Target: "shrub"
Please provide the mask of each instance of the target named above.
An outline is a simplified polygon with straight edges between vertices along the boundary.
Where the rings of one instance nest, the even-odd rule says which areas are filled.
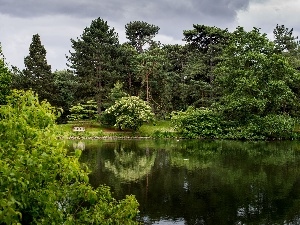
[[[177,131],[181,134],[186,138],[214,138],[218,137],[221,133],[221,120],[219,114],[211,110],[204,108],[195,109],[194,107],[190,107],[184,112],[173,112],[172,115],[171,121],[174,128]]]
[[[266,116],[262,119],[262,123],[261,123],[263,127],[262,131],[263,135],[267,138],[280,139],[289,139],[294,136],[293,135],[293,131],[295,126],[295,120],[288,115],[271,115],[271,114]]]
[[[137,224],[134,220],[137,211],[138,204],[133,196],[129,196],[122,200],[118,201],[112,198],[109,188],[104,186],[93,189],[88,183],[88,168],[79,163],[80,150],[76,150],[74,155],[67,154],[64,144],[56,140],[56,133],[55,118],[52,107],[46,102],[39,102],[37,96],[30,92],[13,92],[6,105],[0,107],[0,172],[1,176],[0,183],[0,224],[63,224],[67,225],[80,224]]]
[[[87,119],[91,120],[97,118],[98,113],[97,110],[97,104],[94,100],[90,100],[85,103],[79,103],[76,105],[71,107],[70,109],[70,113],[71,113],[68,117],[68,118],[70,121],[87,120]]]
[[[270,139],[290,139],[294,138],[295,134],[293,132],[295,125],[295,120],[288,115],[276,115],[270,114],[263,117],[257,116],[252,116],[252,118],[248,120],[247,124],[240,125],[236,124],[231,126],[227,122],[227,127],[224,131],[224,138],[233,139],[261,140]]]
[[[114,126],[122,130],[125,129],[131,129],[135,131],[139,129],[143,122],[149,122],[154,120],[154,114],[151,109],[148,103],[135,96],[131,96],[129,97],[123,97],[119,100],[111,107],[105,110],[101,117],[101,122],[107,125]]]

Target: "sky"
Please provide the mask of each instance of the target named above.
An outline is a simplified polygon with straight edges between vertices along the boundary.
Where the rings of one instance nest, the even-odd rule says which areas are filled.
[[[294,36],[300,35],[300,0],[0,0],[0,39],[2,50],[8,64],[24,69],[24,59],[29,53],[29,48],[33,34],[39,34],[42,42],[47,52],[47,60],[53,71],[67,69],[67,62],[66,57],[72,49],[70,38],[75,39],[81,35],[85,27],[89,27],[92,21],[99,17],[106,21],[110,27],[115,29],[119,36],[120,43],[126,42],[125,25],[132,21],[143,21],[160,27],[159,34],[154,38],[164,44],[183,44],[183,31],[193,29],[193,24],[201,24],[209,26],[214,26],[233,31],[239,25],[250,31],[253,27],[261,28],[262,33],[267,33],[269,38],[273,37],[272,33],[277,24],[294,29]]]

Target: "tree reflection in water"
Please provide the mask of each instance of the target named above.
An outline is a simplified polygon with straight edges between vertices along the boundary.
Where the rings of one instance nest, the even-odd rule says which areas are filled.
[[[114,149],[115,157],[113,160],[109,160],[105,161],[105,168],[106,168],[110,171],[118,178],[122,181],[129,182],[133,182],[143,178],[144,177],[150,173],[155,161],[156,156],[156,152],[149,153],[149,149],[145,149],[146,154],[143,156],[139,156],[136,152],[132,151],[126,152],[122,146],[120,149]]]
[[[300,144],[296,142],[247,142],[225,141],[118,141],[116,142],[101,142],[91,145],[87,144],[81,160],[91,166],[92,172],[90,176],[91,183],[95,186],[105,183],[111,186],[116,198],[122,198],[128,194],[135,194],[140,204],[140,216],[145,224],[168,224],[172,223],[179,224],[300,224]]]

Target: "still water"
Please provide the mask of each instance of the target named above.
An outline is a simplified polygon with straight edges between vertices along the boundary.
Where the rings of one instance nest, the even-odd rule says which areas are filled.
[[[120,199],[129,194],[135,195],[140,205],[140,212],[139,219],[144,224],[176,224],[184,225],[207,224],[219,225],[224,224],[300,224],[300,142],[248,142],[226,141],[199,141],[169,140],[165,141],[145,140],[128,140],[126,141],[96,141],[73,143],[73,146],[84,149],[81,159],[82,162],[88,164],[92,171],[90,175],[90,183],[94,186],[105,184],[110,186],[115,198]]]

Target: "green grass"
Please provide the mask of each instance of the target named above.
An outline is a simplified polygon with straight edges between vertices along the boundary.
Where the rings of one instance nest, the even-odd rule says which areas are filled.
[[[82,121],[78,122],[70,122],[66,124],[60,124],[58,125],[59,133],[60,133],[65,136],[99,136],[103,135],[103,130],[99,123],[97,123],[93,121]],[[85,127],[85,131],[83,132],[75,132],[73,131],[73,127]]]
[[[59,124],[58,127],[60,135],[65,137],[76,136],[88,137],[97,136],[120,136],[118,137],[127,136],[131,136],[154,137],[159,137],[155,134],[168,133],[172,133],[175,131],[171,127],[170,121],[163,120],[159,121],[154,122],[156,123],[143,124],[137,132],[133,132],[130,130],[123,130],[125,131],[118,130],[113,127],[109,127],[101,126],[100,124],[93,121],[70,122],[66,124]],[[76,126],[85,127],[85,132],[74,132],[72,128]],[[164,135],[161,136],[164,137]]]
[[[159,120],[161,121],[156,121],[156,123],[154,124],[151,123],[142,125],[139,130],[140,135],[143,136],[153,137],[154,134],[158,132],[168,132],[173,133],[174,131],[171,127],[171,122],[167,120]]]

